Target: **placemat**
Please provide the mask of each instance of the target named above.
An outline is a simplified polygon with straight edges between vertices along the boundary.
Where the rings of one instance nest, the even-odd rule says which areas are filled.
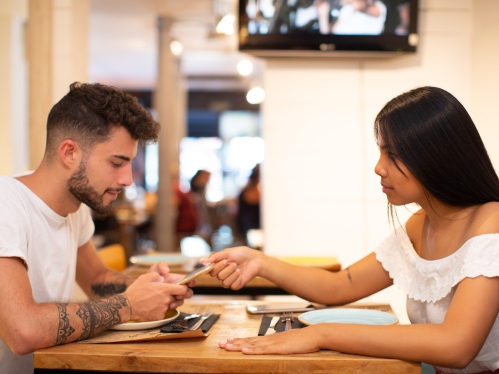
[[[187,338],[204,338],[210,334],[216,321],[223,312],[225,306],[218,304],[205,304],[201,305],[192,305],[184,307],[181,307],[181,313],[188,314],[194,313],[203,314],[211,310],[218,316],[214,320],[211,324],[209,330],[205,325],[211,318],[207,319],[199,329],[193,331],[189,330],[181,332],[175,331],[165,332],[161,331],[162,327],[152,329],[131,331],[119,331],[107,330],[88,339],[76,342],[74,343],[85,344],[97,344],[112,343],[131,342],[155,340],[163,340]]]

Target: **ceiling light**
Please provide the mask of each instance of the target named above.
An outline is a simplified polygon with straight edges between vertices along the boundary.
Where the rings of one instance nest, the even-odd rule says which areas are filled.
[[[172,40],[174,41],[171,41],[170,46],[171,51],[175,56],[179,56],[182,54],[183,50],[183,44],[176,40]]]
[[[220,34],[231,35],[234,33],[234,28],[235,16],[232,14],[226,14],[220,21],[217,25],[216,28],[216,32]]]
[[[253,64],[248,60],[242,60],[238,63],[237,68],[237,69],[240,75],[245,76],[246,76],[250,75],[253,70]]]
[[[265,98],[265,92],[262,87],[256,86],[249,90],[246,96],[247,101],[251,104],[259,104],[263,102]]]

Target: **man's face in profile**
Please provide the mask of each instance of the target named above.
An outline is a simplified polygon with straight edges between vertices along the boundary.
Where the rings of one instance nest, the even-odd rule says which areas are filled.
[[[117,197],[121,190],[132,183],[131,160],[135,157],[137,149],[137,141],[133,139],[125,128],[121,127],[116,127],[111,133],[110,140],[102,143],[99,143],[92,147],[86,159],[83,159],[78,169],[69,179],[67,183],[69,190],[76,199],[87,205],[98,213],[103,214],[108,213],[112,207],[112,203]]]

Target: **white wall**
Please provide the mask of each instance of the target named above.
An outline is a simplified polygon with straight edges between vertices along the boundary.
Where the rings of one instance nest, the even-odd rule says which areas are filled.
[[[27,70],[24,46],[24,26],[27,15],[27,0],[0,0],[0,7],[0,128],[0,175],[13,175],[26,170],[28,166],[27,123]]]
[[[373,135],[373,122],[377,113],[388,100],[403,92],[418,86],[431,85],[443,88],[454,94],[473,115],[481,112],[479,128],[482,134],[496,135],[499,131],[493,103],[497,97],[498,78],[490,85],[490,74],[494,74],[499,61],[496,52],[491,62],[485,62],[485,57],[490,58],[490,49],[499,47],[497,22],[498,2],[494,0],[428,0],[420,2],[419,25],[420,43],[417,54],[381,59],[339,59],[268,59],[265,77],[266,100],[263,110],[266,153],[263,169],[263,223],[265,234],[265,252],[272,255],[330,255],[338,257],[344,268],[371,252],[391,230],[387,217],[385,196],[381,191],[379,179],[373,171],[378,155]],[[406,299],[394,286],[370,299],[390,301],[403,322],[407,321],[404,304]],[[398,209],[402,223],[407,219],[409,212],[403,208]],[[491,136],[485,142],[493,149],[495,139]],[[499,165],[499,151],[494,152],[495,165]]]

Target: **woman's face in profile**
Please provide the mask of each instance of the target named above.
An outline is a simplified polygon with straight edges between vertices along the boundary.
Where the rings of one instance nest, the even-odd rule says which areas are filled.
[[[405,205],[415,202],[420,203],[421,199],[426,199],[422,186],[420,183],[392,150],[388,149],[382,137],[378,136],[378,143],[380,154],[379,160],[375,167],[375,173],[381,177],[382,192],[385,193],[389,202],[394,205]]]

